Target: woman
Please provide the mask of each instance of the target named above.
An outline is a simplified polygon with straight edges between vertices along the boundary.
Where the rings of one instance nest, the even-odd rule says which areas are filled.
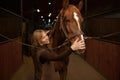
[[[47,65],[48,66],[50,62],[48,61],[54,61],[59,60],[65,57],[70,55],[72,51],[74,51],[80,49],[85,49],[85,45],[84,41],[80,41],[79,39],[76,39],[70,47],[67,48],[69,49],[66,49],[63,53],[58,55],[59,54],[54,53],[54,52],[46,46],[50,43],[48,35],[47,36],[48,31],[40,30],[36,30],[33,32],[32,41],[32,56],[35,69],[35,80],[42,80],[40,79],[44,80],[42,79],[46,80],[45,77],[42,77],[46,75],[45,70],[42,69],[44,69],[44,65]],[[50,74],[49,72],[48,76]],[[49,80],[51,80],[50,77]]]

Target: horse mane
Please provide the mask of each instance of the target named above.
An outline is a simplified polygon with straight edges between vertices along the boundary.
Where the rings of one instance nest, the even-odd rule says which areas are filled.
[[[61,18],[63,11],[62,13],[62,8],[60,12],[58,15],[58,17],[54,25],[50,35],[50,40],[52,40],[51,43],[52,41],[52,46],[55,47],[56,45],[60,45],[62,42],[62,38],[61,37],[62,35],[60,30],[61,22]],[[53,41],[54,39],[54,43]]]

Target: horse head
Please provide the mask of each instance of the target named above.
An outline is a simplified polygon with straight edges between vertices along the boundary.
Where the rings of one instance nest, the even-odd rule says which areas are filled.
[[[83,35],[82,29],[80,28],[82,28],[81,23],[82,25],[83,20],[82,16],[79,10],[73,5],[69,5],[64,11],[63,9],[63,12],[60,17],[61,17],[60,26],[61,29],[64,33],[67,39],[69,39],[72,43],[74,41],[76,37],[79,37],[80,39],[84,39],[83,38],[82,34]]]
[[[81,28],[83,27],[81,26],[83,21],[83,18],[80,12],[80,11],[76,6],[72,5],[69,5],[67,6],[61,10],[58,16],[58,18],[54,26],[54,35],[52,35],[54,39],[52,40],[54,40],[53,44],[54,46],[52,47],[55,47],[62,44],[63,43],[67,40],[67,41],[72,42],[77,38],[82,39],[83,41],[84,37],[83,39],[83,34],[84,34]]]

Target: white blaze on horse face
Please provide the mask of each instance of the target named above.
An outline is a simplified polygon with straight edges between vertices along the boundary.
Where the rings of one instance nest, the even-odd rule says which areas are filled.
[[[74,12],[73,15],[74,15],[74,19],[75,19],[78,25],[78,29],[81,31],[79,21],[79,19],[76,12]],[[84,38],[82,34],[81,35],[81,40],[84,40]]]
[[[75,21],[76,20],[78,27],[79,31],[80,29],[79,19],[76,12],[74,12],[73,14],[74,16]]]

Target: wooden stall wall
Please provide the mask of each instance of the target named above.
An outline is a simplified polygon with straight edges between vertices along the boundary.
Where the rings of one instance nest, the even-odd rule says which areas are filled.
[[[114,36],[114,33],[119,32],[120,32],[120,24],[119,25],[120,19],[118,18],[107,18],[101,17],[97,17],[95,18],[89,19],[87,20],[86,29],[87,36],[101,37],[109,34],[113,34],[113,35],[111,35],[107,37],[100,39],[90,39],[86,40],[86,47],[87,45],[86,54],[86,59],[89,64],[90,64],[103,75],[108,79],[106,80],[120,80],[120,64],[119,60],[120,56],[120,33],[119,34],[115,34]]]
[[[88,16],[94,16],[100,14],[105,13],[108,12],[106,13],[120,9],[120,4],[119,6],[120,0],[85,0],[86,4],[85,2],[86,10],[87,17]]]
[[[119,21],[120,23],[120,18],[91,18],[93,19],[88,19],[86,25],[85,30],[86,28],[85,32],[86,30],[87,35],[92,36],[102,36],[108,34],[115,33],[116,32],[120,32],[120,25]]]
[[[17,70],[20,66],[22,62],[22,44],[18,43],[21,42],[22,42],[21,33],[21,27],[22,19],[19,17],[13,14],[2,8],[0,8],[0,80],[10,80],[10,79],[12,76]]]
[[[0,80],[10,80],[10,79],[20,66],[21,66],[22,62],[22,45],[16,42],[20,41],[20,38],[19,38],[14,41],[9,41],[5,43],[0,44]]]
[[[120,61],[119,63],[120,55],[120,45],[115,44],[106,42],[104,41],[92,39],[88,40],[86,42],[87,46],[86,44],[87,47],[86,52],[86,58],[87,62],[91,65],[97,70],[104,76],[108,79],[106,80],[120,80]]]

